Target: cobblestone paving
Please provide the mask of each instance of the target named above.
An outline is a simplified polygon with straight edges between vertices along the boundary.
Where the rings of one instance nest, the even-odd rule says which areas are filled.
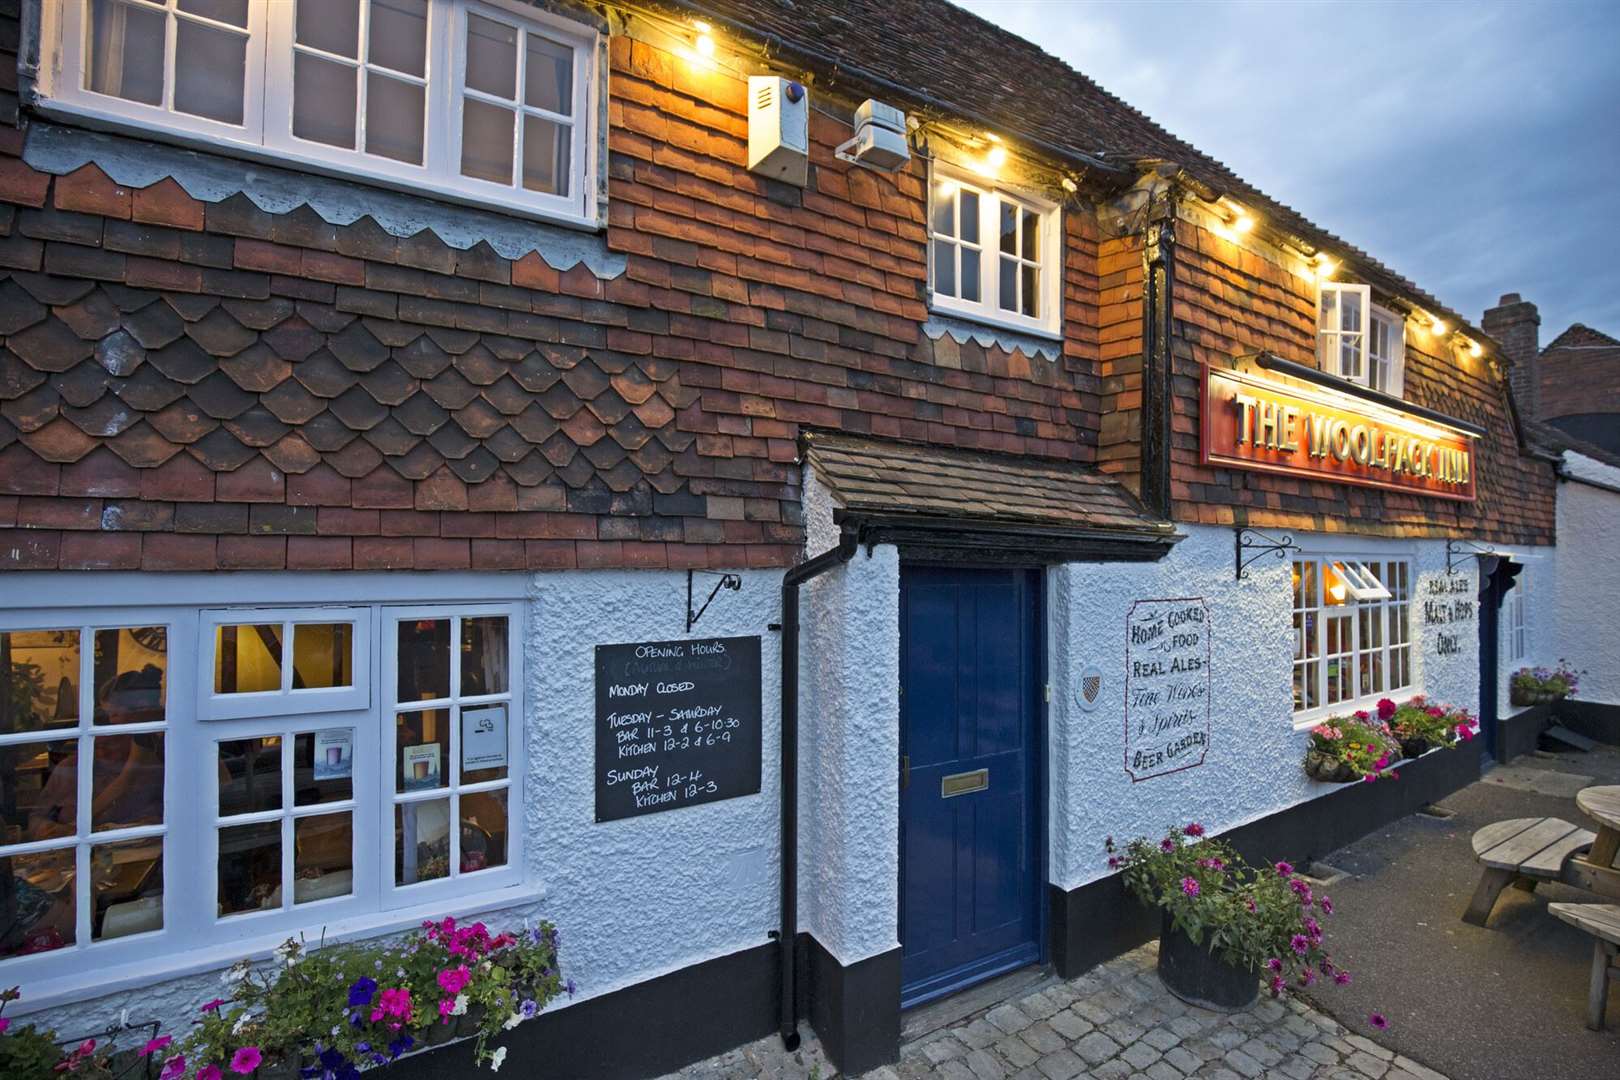
[[[900,1063],[865,1074],[865,1080],[914,1080],[925,1077],[949,1080],[1185,1080],[1446,1080],[1442,1076],[1355,1033],[1297,1000],[1276,1001],[1263,997],[1252,1009],[1232,1015],[1189,1006],[1167,993],[1155,974],[1156,945],[1149,945],[1113,960],[1069,983],[1051,983],[904,1044]],[[837,1075],[808,1031],[805,1043],[793,1054],[784,1053],[774,1036],[685,1068],[670,1080],[832,1080]]]

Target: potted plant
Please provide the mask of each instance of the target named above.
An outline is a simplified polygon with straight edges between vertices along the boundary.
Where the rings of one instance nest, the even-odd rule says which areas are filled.
[[[1226,841],[1206,838],[1203,826],[1193,822],[1182,828],[1172,827],[1162,840],[1132,839],[1120,853],[1111,837],[1106,843],[1109,865],[1123,874],[1125,886],[1135,897],[1163,912],[1157,973],[1168,990],[1188,1003],[1231,1012],[1253,1004],[1263,978],[1274,997],[1294,986],[1312,986],[1321,976],[1345,985],[1350,975],[1335,966],[1323,946],[1324,932],[1320,920],[1334,911],[1330,898],[1314,896],[1310,883],[1297,876],[1286,861],[1262,869],[1249,866]]]
[[[1415,758],[1437,747],[1455,747],[1461,742],[1472,738],[1478,729],[1478,720],[1464,710],[1429,703],[1423,695],[1417,695],[1397,707],[1385,700],[1379,702],[1379,714],[1383,714],[1386,703],[1393,710],[1388,722],[1392,733],[1398,741],[1404,758]]]
[[[1376,779],[1394,774],[1386,771],[1399,751],[1399,746],[1386,721],[1375,718],[1364,712],[1359,712],[1352,717],[1331,717],[1311,730],[1304,765],[1306,773],[1317,781],[1337,783]]]
[[[1583,673],[1569,668],[1565,660],[1560,659],[1555,668],[1540,667],[1519,669],[1512,677],[1510,683],[1510,702],[1516,706],[1528,706],[1552,702],[1575,695],[1578,689],[1579,677]]]

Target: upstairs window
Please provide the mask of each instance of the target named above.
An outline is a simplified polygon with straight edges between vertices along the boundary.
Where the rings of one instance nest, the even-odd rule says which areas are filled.
[[[1371,303],[1370,287],[1363,285],[1324,282],[1319,286],[1318,367],[1347,380],[1396,396],[1402,395],[1404,356],[1404,319]]]
[[[46,5],[45,41],[52,43],[40,84],[47,108],[190,142],[580,223],[594,223],[595,209],[589,118],[596,98],[596,33],[529,4],[470,0],[63,0]]]
[[[937,169],[930,191],[930,264],[932,305],[935,309],[1020,330],[1056,336],[1061,332],[1061,245],[1058,209],[1026,196],[987,187],[949,170]]]

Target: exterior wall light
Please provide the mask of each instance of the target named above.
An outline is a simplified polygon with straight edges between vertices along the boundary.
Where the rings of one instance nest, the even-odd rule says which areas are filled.
[[[1317,254],[1315,261],[1315,272],[1318,279],[1323,281],[1331,279],[1339,268],[1337,262],[1323,254]]]
[[[699,20],[692,23],[698,35],[695,41],[696,52],[705,59],[712,59],[716,50],[715,42],[711,34],[712,27],[707,22]]]

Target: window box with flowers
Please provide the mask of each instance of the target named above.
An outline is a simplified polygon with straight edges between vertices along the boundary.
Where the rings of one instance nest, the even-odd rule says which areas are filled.
[[[1529,706],[1554,702],[1566,697],[1574,697],[1578,689],[1580,672],[1569,668],[1561,658],[1555,668],[1538,667],[1534,668],[1522,668],[1515,672],[1510,683],[1510,700],[1514,706]]]
[[[1327,783],[1370,782],[1382,778],[1395,779],[1392,765],[1403,758],[1412,759],[1439,747],[1454,747],[1478,734],[1478,720],[1465,710],[1432,703],[1420,694],[1398,705],[1387,697],[1378,701],[1373,711],[1359,710],[1349,717],[1330,717],[1312,729],[1305,759],[1305,770],[1312,779]]]

